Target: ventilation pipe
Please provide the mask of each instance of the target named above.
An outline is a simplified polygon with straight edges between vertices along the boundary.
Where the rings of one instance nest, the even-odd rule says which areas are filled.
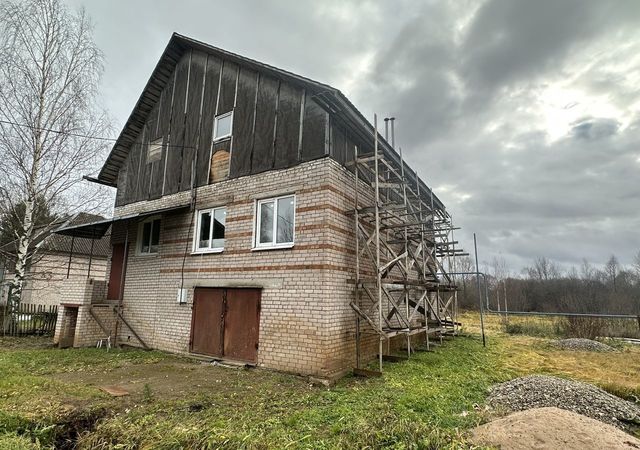
[[[395,138],[394,127],[395,117],[392,117],[388,119],[391,123],[391,145],[395,150]]]
[[[385,136],[384,136],[386,141],[388,141],[389,127],[389,123],[388,123],[390,119],[388,118],[384,118],[385,126]]]

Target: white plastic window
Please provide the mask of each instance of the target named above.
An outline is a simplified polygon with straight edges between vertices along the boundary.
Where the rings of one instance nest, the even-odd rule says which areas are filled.
[[[280,197],[262,200],[258,201],[257,208],[255,245],[257,248],[272,247],[289,247],[293,245],[294,241],[295,219],[295,195],[289,195]]]
[[[214,141],[220,140],[228,137],[232,135],[232,130],[233,112],[227,112],[229,113],[222,114],[215,117],[214,126]]]

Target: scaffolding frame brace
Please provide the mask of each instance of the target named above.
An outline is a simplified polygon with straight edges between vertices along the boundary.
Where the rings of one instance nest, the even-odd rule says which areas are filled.
[[[442,340],[443,336],[455,336],[459,331],[455,257],[466,255],[463,250],[456,247],[452,217],[444,207],[434,206],[434,194],[429,187],[425,193],[416,172],[409,178],[410,169],[404,162],[400,148],[399,159],[386,157],[381,148],[377,115],[374,115],[374,137],[373,154],[360,154],[358,147],[354,147],[354,204],[355,258],[356,272],[354,297],[350,305],[355,312],[356,364],[354,374],[381,375],[383,360],[394,361],[406,358],[391,354],[390,341],[395,336],[405,336],[407,359],[419,348],[412,346],[412,335],[423,336],[426,350],[430,349],[430,336]],[[363,368],[364,344],[374,345],[378,337],[378,355],[379,373]],[[393,120],[385,118],[385,126],[391,120],[392,132],[392,149],[395,143]]]

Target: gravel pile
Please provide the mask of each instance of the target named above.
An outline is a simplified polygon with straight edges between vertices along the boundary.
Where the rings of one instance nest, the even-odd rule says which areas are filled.
[[[562,349],[571,350],[586,351],[605,352],[614,351],[616,350],[612,347],[603,343],[593,340],[581,338],[569,338],[571,339],[566,339],[554,341],[552,344],[557,347]]]
[[[488,403],[492,408],[500,408],[512,411],[523,411],[531,408],[554,407],[578,413],[627,430],[632,425],[640,425],[640,405],[622,399],[612,395],[590,384],[548,376],[535,375],[518,378],[505,383],[496,385],[491,388]]]

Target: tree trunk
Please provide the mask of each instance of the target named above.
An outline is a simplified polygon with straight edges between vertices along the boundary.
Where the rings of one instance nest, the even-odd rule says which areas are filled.
[[[33,232],[33,226],[34,204],[33,200],[27,200],[25,204],[25,215],[23,219],[23,232],[18,241],[16,256],[15,272],[13,277],[11,294],[8,300],[8,307],[9,317],[13,320],[17,319],[18,310],[21,300],[28,259],[28,252]]]

